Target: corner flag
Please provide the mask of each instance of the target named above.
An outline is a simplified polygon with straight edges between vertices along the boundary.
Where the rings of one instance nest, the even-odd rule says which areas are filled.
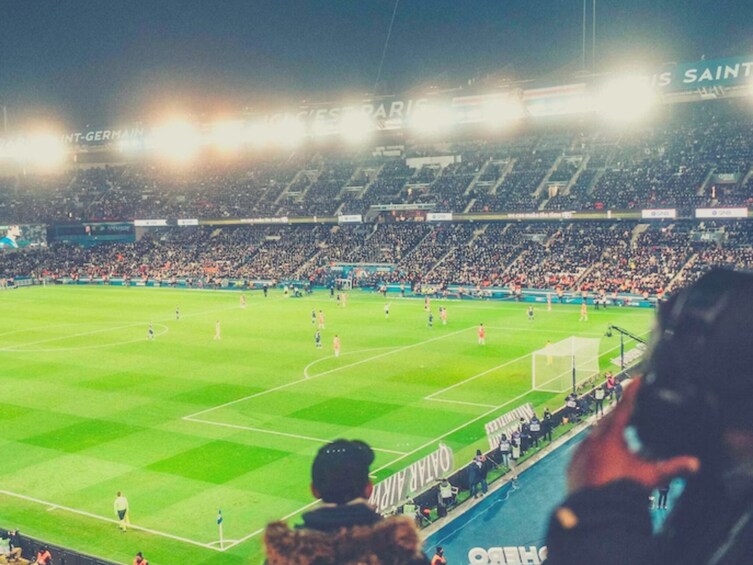
[[[224,549],[224,540],[222,522],[223,524],[223,517],[221,509],[219,511],[218,509],[217,521],[219,532],[220,549]]]

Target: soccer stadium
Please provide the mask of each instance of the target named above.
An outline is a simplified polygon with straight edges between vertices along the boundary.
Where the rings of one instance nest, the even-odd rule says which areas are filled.
[[[560,8],[478,1],[478,8],[511,20],[495,31],[465,7],[443,1],[335,3],[321,9],[329,15],[233,1],[212,14],[210,3],[156,1],[154,10],[112,8],[143,46],[111,30],[121,49],[71,33],[49,61],[33,63],[34,38],[24,37],[37,24],[55,36],[65,26],[81,31],[106,11],[71,2],[71,14],[60,4],[50,13],[12,1],[7,56],[0,53],[0,564],[634,563],[617,559],[569,561],[559,551],[569,530],[589,521],[558,505],[574,487],[565,485],[566,465],[619,419],[624,396],[639,409],[649,353],[680,341],[689,323],[703,326],[696,364],[736,352],[711,344],[720,321],[744,316],[753,297],[732,299],[726,283],[704,291],[723,293],[715,309],[704,302],[692,311],[695,289],[720,269],[753,270],[753,56],[749,40],[666,51],[659,24],[638,35],[654,53],[644,61],[620,64],[600,51],[615,51],[631,17],[608,2],[571,2],[563,34],[573,44],[535,48],[546,66],[512,66],[528,45],[520,37],[496,63],[472,44],[477,26],[487,35],[530,27],[541,32],[537,14]],[[154,79],[211,44],[216,92],[238,87],[241,73],[260,73],[285,59],[317,62],[317,55],[333,57],[327,37],[299,37],[297,48],[238,66],[223,51],[238,47],[225,35],[236,11],[249,19],[246,33],[268,34],[256,16],[292,42],[303,20],[341,36],[338,63],[321,59],[300,75],[320,73],[329,83],[275,83],[276,95],[216,111],[211,87],[200,96],[202,106],[137,103],[131,113],[102,102],[131,96],[123,80],[117,94],[95,75],[101,62]],[[656,531],[683,496],[682,472],[637,480]],[[416,538],[416,560],[371,555],[364,528],[408,527],[400,546]],[[310,526],[317,512],[368,506],[366,522]],[[459,64],[424,28],[438,26],[471,42]],[[80,75],[43,96],[28,76],[60,81],[52,62]],[[682,1],[634,9],[667,22],[684,10]],[[157,100],[177,99],[202,82],[167,81]],[[699,563],[742,563],[725,554],[747,526],[730,518],[736,529],[720,553]],[[423,56],[441,71],[430,79],[407,45],[430,44]],[[659,345],[651,341],[657,310],[673,307]],[[725,16],[733,27],[751,15],[750,6],[732,1]],[[355,50],[357,36],[371,46],[372,72],[354,70],[365,56]],[[633,425],[647,446],[652,444],[637,414]]]

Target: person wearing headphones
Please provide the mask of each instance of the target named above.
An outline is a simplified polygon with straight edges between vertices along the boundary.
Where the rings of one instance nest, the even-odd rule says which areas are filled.
[[[627,386],[621,403],[581,442],[568,471],[569,496],[552,514],[547,539],[548,565],[632,565],[673,564],[736,565],[753,563],[753,330],[753,274],[718,269],[710,272],[660,306],[642,377]],[[681,475],[687,483],[660,531],[654,534],[647,500],[652,490]]]

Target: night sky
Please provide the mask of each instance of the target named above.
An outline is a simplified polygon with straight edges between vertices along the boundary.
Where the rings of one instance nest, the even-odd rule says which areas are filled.
[[[138,119],[150,119],[168,111],[187,111],[214,115],[305,98],[322,101],[372,91],[395,0],[0,0],[0,103],[8,106],[11,130],[47,119],[63,127],[117,124]],[[582,0],[400,0],[379,89],[380,94],[400,92],[442,78],[446,84],[459,85],[476,75],[503,70],[518,78],[531,78],[580,65]],[[666,61],[687,61],[753,52],[750,24],[753,19],[753,0],[597,0],[598,68],[608,69],[639,61],[648,68]]]

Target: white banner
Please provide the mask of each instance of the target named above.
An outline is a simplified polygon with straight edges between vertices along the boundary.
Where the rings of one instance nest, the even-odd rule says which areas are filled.
[[[698,208],[695,212],[695,218],[746,218],[748,215],[748,208]]]
[[[354,214],[350,215],[342,215],[338,216],[338,223],[363,223],[363,219],[362,215],[358,214]]]
[[[646,209],[641,211],[641,217],[644,219],[663,219],[667,218],[672,219],[676,218],[677,214],[675,209]]]
[[[145,219],[143,220],[134,220],[134,226],[139,227],[160,227],[169,225],[167,219]]]
[[[440,444],[437,450],[418,461],[378,483],[374,487],[369,502],[381,513],[398,506],[404,503],[408,496],[418,494],[426,488],[447,476],[454,470],[454,457],[451,448],[444,444]]]
[[[286,215],[282,217],[256,218],[248,218],[240,219],[240,223],[247,224],[285,224],[289,223],[289,219]]]
[[[430,222],[435,221],[453,221],[453,213],[427,213],[426,220]]]
[[[520,417],[529,420],[534,414],[532,403],[527,403],[506,413],[491,421],[484,425],[490,449],[494,449],[498,448],[501,434],[506,433],[509,437],[511,432],[519,425]]]
[[[197,219],[178,219],[177,221],[177,225],[180,226],[198,226],[199,224],[199,220]]]

